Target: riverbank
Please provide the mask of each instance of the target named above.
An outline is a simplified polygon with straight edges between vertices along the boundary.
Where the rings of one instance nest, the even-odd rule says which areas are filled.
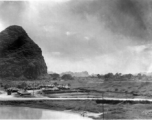
[[[27,100],[25,101],[0,101],[0,106],[13,106],[26,107],[35,108],[52,110],[61,111],[67,111],[76,113],[80,115],[81,113],[81,116],[83,112],[86,111],[85,116],[86,114],[88,118],[89,117],[93,119],[103,119],[103,114],[100,114],[104,112],[104,119],[151,119],[152,117],[152,104],[146,103],[145,104],[141,103],[131,103],[121,102],[116,104],[108,103],[110,104],[104,103],[102,106],[101,102],[99,105],[95,100],[39,100],[33,101]]]
[[[83,116],[83,112],[85,111],[85,112],[84,116],[87,117],[95,119],[101,119],[102,117],[102,110],[101,106],[94,101],[88,100],[90,101],[78,100],[75,101],[71,100],[73,101],[68,100],[67,102],[66,100],[60,101],[62,100],[58,101],[56,100],[57,101],[42,100],[44,101],[39,100],[37,101],[0,101],[0,105],[3,106],[11,106],[28,107],[35,108],[46,109],[60,111],[68,111],[79,114]]]

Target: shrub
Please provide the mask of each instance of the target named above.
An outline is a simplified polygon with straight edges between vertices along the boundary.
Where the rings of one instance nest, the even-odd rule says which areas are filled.
[[[54,79],[52,80],[56,80],[61,76],[59,74],[55,73],[49,75]]]
[[[64,74],[61,78],[64,80],[73,80],[73,79],[72,75],[68,74]]]
[[[17,88],[22,89],[24,89],[28,87],[27,83],[25,82],[23,82],[19,84],[18,83]]]

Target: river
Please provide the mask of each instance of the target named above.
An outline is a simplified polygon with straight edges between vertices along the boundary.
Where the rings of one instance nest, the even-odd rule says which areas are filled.
[[[78,114],[66,111],[58,111],[43,109],[32,108],[26,107],[20,107],[4,106],[0,106],[0,119],[43,119],[56,120],[54,119],[61,120],[93,120],[90,118],[84,117]]]

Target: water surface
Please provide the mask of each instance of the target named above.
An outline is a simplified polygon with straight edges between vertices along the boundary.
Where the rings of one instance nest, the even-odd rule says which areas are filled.
[[[90,118],[84,117],[78,114],[69,112],[61,111],[57,111],[42,109],[33,108],[23,107],[2,106],[0,106],[0,119],[49,119],[56,120],[54,119],[60,120],[64,120],[62,119],[67,120],[93,120]]]

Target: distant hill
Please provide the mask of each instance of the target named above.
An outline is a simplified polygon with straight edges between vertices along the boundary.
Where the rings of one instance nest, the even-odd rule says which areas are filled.
[[[68,71],[70,72],[64,72],[59,75],[61,76],[65,74],[69,74],[73,76],[74,77],[88,77],[89,75],[90,74],[86,71],[80,72],[74,72]]]

